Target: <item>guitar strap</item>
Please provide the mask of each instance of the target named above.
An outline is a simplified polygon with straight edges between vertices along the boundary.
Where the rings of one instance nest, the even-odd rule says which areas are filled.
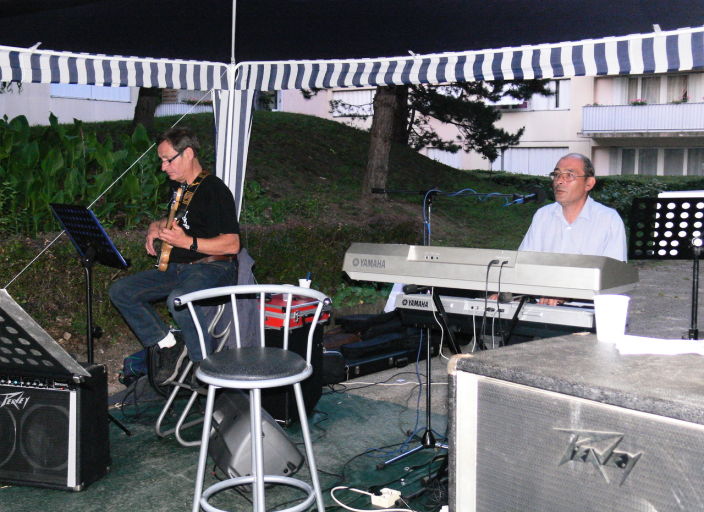
[[[204,170],[200,173],[192,183],[186,187],[176,213],[175,219],[180,220],[183,216],[187,210],[189,204],[193,196],[206,176],[210,173]]]

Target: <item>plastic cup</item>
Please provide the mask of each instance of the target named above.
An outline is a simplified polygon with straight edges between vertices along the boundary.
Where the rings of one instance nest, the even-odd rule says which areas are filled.
[[[311,280],[307,279],[300,279],[298,280],[299,284],[299,287],[306,288],[310,288],[311,282]]]
[[[595,316],[596,322],[597,338],[599,342],[612,343],[616,343],[622,339],[625,333],[630,297],[624,295],[606,294],[594,296]]]

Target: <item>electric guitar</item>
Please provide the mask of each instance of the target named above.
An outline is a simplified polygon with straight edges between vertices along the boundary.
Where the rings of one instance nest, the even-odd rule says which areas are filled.
[[[166,229],[172,229],[175,215],[180,205],[183,194],[184,187],[180,186],[176,191],[175,197],[171,205],[166,225]],[[158,270],[163,272],[167,270],[170,254],[173,247],[169,244],[162,241],[160,253],[157,265]]]

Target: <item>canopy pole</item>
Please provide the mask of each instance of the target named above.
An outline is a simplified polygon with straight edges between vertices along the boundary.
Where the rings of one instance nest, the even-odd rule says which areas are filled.
[[[231,63],[235,65],[235,43],[236,21],[236,6],[237,0],[232,0],[232,11],[231,34]]]

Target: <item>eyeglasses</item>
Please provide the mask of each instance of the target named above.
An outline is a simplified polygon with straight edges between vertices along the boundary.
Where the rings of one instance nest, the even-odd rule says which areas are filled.
[[[562,172],[554,171],[549,174],[549,176],[553,181],[557,181],[561,178],[563,178],[565,182],[573,182],[577,178],[588,177],[588,175],[576,175],[571,172]]]
[[[163,158],[161,159],[163,164],[170,164],[176,159],[180,156],[181,156],[184,150],[183,150],[179,152],[174,156],[170,158]]]

